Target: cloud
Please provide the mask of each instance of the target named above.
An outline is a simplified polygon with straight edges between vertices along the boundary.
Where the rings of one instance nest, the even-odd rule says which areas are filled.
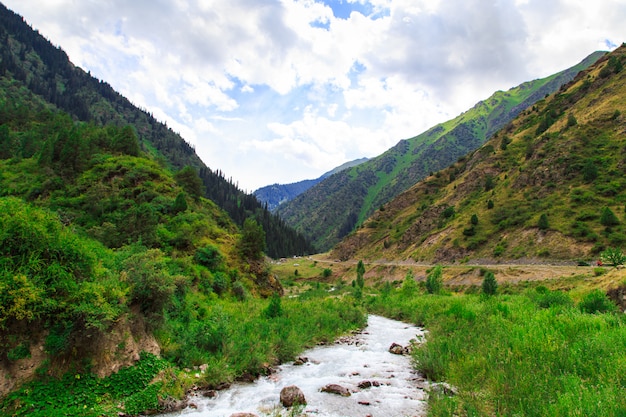
[[[437,123],[452,118],[499,89],[507,89],[527,80],[545,76],[575,64],[596,49],[612,47],[626,41],[626,4],[620,0],[593,2],[578,0],[501,0],[493,2],[474,0],[184,0],[157,2],[150,0],[91,2],[68,0],[5,0],[5,4],[26,18],[56,45],[61,45],[75,63],[108,83],[184,136],[209,166],[225,171],[249,190],[274,182],[288,182],[308,176],[312,178],[348,160],[381,153],[401,139],[416,135]]]

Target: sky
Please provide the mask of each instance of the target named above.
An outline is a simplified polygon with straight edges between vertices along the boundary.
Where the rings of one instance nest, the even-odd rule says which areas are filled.
[[[523,82],[544,77],[574,65],[596,50],[611,50],[626,41],[626,0],[147,0],[2,0],[7,7],[23,16],[28,23],[67,53],[73,63],[108,83],[141,108],[146,109],[193,145],[201,159],[213,170],[219,169],[248,193],[265,185],[313,179],[349,160],[380,155],[402,139],[413,137],[433,126],[455,117],[498,90],[506,90]]]

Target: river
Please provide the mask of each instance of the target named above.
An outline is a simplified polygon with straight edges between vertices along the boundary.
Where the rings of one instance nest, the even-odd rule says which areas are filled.
[[[190,403],[194,406],[165,416],[206,417],[228,417],[237,412],[247,412],[263,416],[290,415],[288,410],[281,408],[279,397],[281,388],[296,384],[305,395],[307,405],[301,413],[308,416],[331,417],[349,417],[382,416],[389,417],[422,416],[426,414],[426,392],[417,386],[424,386],[424,381],[413,371],[410,356],[390,354],[388,350],[393,342],[407,347],[412,339],[420,340],[425,335],[422,329],[397,321],[370,314],[367,327],[361,332],[332,345],[322,346],[305,351],[301,356],[309,360],[303,365],[286,364],[279,367],[276,373],[259,379],[252,383],[235,383],[227,390],[218,391],[216,397],[191,396]],[[339,384],[352,392],[351,396],[347,397],[321,392],[321,388],[329,384]],[[373,386],[360,388],[365,380],[371,382]]]

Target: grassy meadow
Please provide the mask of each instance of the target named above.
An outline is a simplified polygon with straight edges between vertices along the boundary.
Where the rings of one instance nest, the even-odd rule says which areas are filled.
[[[431,381],[444,381],[457,388],[457,395],[450,396],[435,394],[429,397],[429,416],[626,416],[626,318],[601,290],[571,291],[551,290],[541,284],[530,288],[507,286],[507,294],[455,294],[451,293],[427,294],[410,278],[399,289],[383,288],[380,294],[365,299],[368,311],[425,326],[428,331],[427,342],[415,349],[413,354],[416,368]]]

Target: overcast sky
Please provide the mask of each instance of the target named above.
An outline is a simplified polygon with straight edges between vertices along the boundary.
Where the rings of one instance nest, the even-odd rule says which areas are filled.
[[[612,49],[626,40],[626,0],[186,0],[3,0],[5,5],[21,15],[53,43],[62,47],[76,65],[107,82],[137,105],[148,110],[194,145],[198,154],[211,169],[220,169],[248,192],[265,185],[315,178],[348,160],[379,155],[402,139],[412,137],[440,122],[451,119],[493,93],[573,66],[594,51]]]

